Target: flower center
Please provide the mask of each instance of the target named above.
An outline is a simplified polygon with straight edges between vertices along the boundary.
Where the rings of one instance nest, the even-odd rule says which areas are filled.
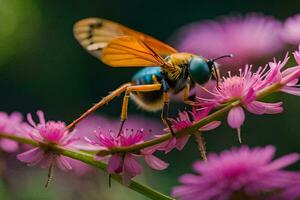
[[[38,125],[38,129],[41,135],[44,139],[45,141],[53,143],[59,143],[59,142],[64,135],[65,128],[65,124],[61,122],[57,122],[51,121],[44,124],[40,124]]]

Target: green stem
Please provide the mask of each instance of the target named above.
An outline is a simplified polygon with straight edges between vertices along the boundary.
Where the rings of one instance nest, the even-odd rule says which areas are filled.
[[[36,147],[39,146],[42,148],[47,148],[47,150],[51,150],[51,151],[56,153],[62,155],[78,160],[95,167],[100,169],[106,172],[107,170],[107,164],[106,164],[95,159],[93,155],[83,152],[75,150],[65,148],[53,145],[49,145],[45,143],[39,143],[35,141],[28,138],[25,138],[12,135],[3,133],[0,133],[0,138],[4,138],[16,141],[20,143],[27,144],[31,145]],[[137,182],[132,180],[130,185],[128,187],[133,190],[151,199],[156,200],[175,200],[175,199],[169,196],[163,194],[150,187]],[[112,178],[121,184],[122,184],[122,178],[120,175],[114,174],[113,173]]]
[[[8,134],[0,133],[0,138],[4,138],[14,140],[21,143],[28,144],[35,146],[39,146],[43,148],[51,149],[52,151],[57,153],[83,162],[98,168],[104,171],[107,171],[107,164],[106,164],[94,159],[94,157],[91,153],[63,148],[55,145],[51,145],[43,143],[39,143],[30,139],[16,136]],[[181,137],[188,134],[192,134],[198,131],[202,127],[213,121],[214,121],[223,116],[232,108],[241,104],[241,100],[236,100],[231,102],[222,108],[218,110],[207,116],[198,122],[187,128],[181,130],[176,133],[176,137]],[[109,150],[105,150],[97,151],[97,155],[103,156],[112,154],[116,153],[127,152],[139,152],[139,150],[161,143],[168,140],[172,137],[172,133],[167,133],[156,139],[149,140],[143,143],[134,145],[127,147],[121,147],[113,148]],[[174,200],[174,198],[170,197],[159,192],[149,187],[134,181],[132,181],[129,188],[152,199],[159,200]],[[257,99],[260,99],[266,96],[278,91],[282,86],[281,84],[274,84],[261,91],[257,94]],[[122,184],[122,176],[114,174],[112,177],[113,179]]]
[[[230,109],[241,104],[241,100],[236,100],[234,101],[229,103],[225,106],[221,108],[199,121],[195,123],[191,126],[187,128],[181,130],[175,133],[176,137],[180,137],[197,132],[200,128],[209,123],[216,120],[221,117],[225,115]],[[126,147],[117,147],[107,150],[102,150],[95,152],[96,154],[100,156],[104,156],[109,155],[115,153],[128,152],[132,152],[136,153],[140,151],[139,150],[159,144],[168,140],[172,137],[172,133],[166,133],[160,137],[138,144]],[[278,83],[276,83],[262,90],[258,93],[257,94],[257,99],[260,99],[276,92],[282,87],[282,85]]]

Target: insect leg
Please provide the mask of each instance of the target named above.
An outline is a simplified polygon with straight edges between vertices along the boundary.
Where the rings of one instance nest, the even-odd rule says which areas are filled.
[[[194,105],[194,103],[192,99],[191,101],[191,97],[193,97],[193,95],[190,95],[190,84],[187,84],[185,88],[184,87],[183,96],[183,102],[188,105],[192,105],[190,106]]]
[[[128,107],[128,103],[131,91],[132,92],[147,92],[160,90],[161,86],[161,84],[159,83],[154,83],[156,84],[140,85],[135,85],[127,87],[123,100],[122,109],[120,119],[121,117],[121,123],[120,128],[118,134],[119,136],[121,132],[124,125],[126,118],[127,120]]]
[[[173,136],[175,136],[175,132],[173,131],[171,123],[168,117],[169,113],[169,102],[170,100],[168,92],[169,87],[166,81],[163,78],[162,82],[164,94],[163,92],[163,98],[164,104],[161,115],[161,118],[164,124],[168,127],[171,132]]]
[[[125,90],[133,84],[130,83],[126,83],[121,86],[102,99],[97,103],[80,116],[67,126],[67,130],[70,130],[74,128],[76,124],[86,117],[91,114],[99,108],[106,104],[113,99],[118,96],[125,91],[127,91]]]

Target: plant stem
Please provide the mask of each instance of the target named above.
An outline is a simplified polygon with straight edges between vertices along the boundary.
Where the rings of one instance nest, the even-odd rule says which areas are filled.
[[[40,143],[30,139],[3,133],[0,133],[0,138],[4,138],[13,140],[22,143],[49,149],[57,153],[74,159],[79,160],[85,163],[98,168],[104,171],[107,171],[107,164],[101,162],[95,159],[91,153],[63,148],[55,145],[51,145],[44,143]],[[181,137],[188,134],[192,134],[196,132],[203,126],[223,116],[232,108],[241,104],[241,100],[238,99],[207,116],[198,122],[187,128],[181,130],[175,133],[176,137]],[[164,142],[173,137],[171,133],[166,133],[160,137],[138,144],[127,147],[123,147],[113,148],[109,150],[105,150],[97,151],[96,154],[102,156],[108,155],[116,153],[127,152],[139,152],[139,150]],[[134,181],[133,180],[128,187],[137,192],[152,199],[157,200],[176,200],[169,196],[163,194],[149,187]],[[279,90],[283,85],[276,83],[260,91],[257,95],[257,100],[271,94]],[[112,178],[122,184],[122,176],[113,173]]]
[[[185,135],[192,134],[196,132],[203,126],[213,121],[214,121],[227,113],[232,107],[237,106],[240,102],[240,100],[237,100],[207,116],[198,122],[187,128],[181,130],[175,133],[176,137],[181,137]],[[100,156],[104,156],[109,155],[114,153],[129,152],[137,152],[142,149],[159,144],[173,137],[171,133],[166,133],[160,137],[138,144],[126,147],[118,147],[107,150],[101,150],[96,152],[96,154]]]
[[[241,104],[241,100],[238,99],[217,110],[199,121],[195,123],[191,126],[187,128],[181,130],[175,133],[176,137],[181,137],[188,134],[192,134],[196,132],[202,127],[207,124],[218,119],[223,116],[232,108]],[[160,137],[138,144],[126,147],[117,147],[107,150],[102,150],[95,152],[96,154],[100,156],[104,156],[109,155],[114,153],[129,152],[137,153],[142,149],[159,144],[170,139],[172,137],[173,137],[171,133],[166,133]],[[276,92],[283,86],[279,83],[275,83],[257,93],[257,99],[260,99]]]
[[[16,141],[20,143],[27,144],[31,145],[36,147],[39,146],[42,148],[48,147],[46,148],[58,154],[62,155],[78,160],[95,167],[100,169],[106,172],[107,170],[107,164],[101,162],[95,159],[93,155],[83,152],[52,145],[49,145],[45,143],[39,143],[35,141],[28,138],[26,138],[15,136],[10,134],[0,133],[0,138],[4,138]],[[128,187],[133,190],[151,199],[156,200],[175,200],[175,199],[169,196],[163,194],[148,186],[142,184],[135,181],[131,181],[131,183]],[[121,184],[122,184],[122,178],[120,175],[114,174],[113,173],[112,178]]]

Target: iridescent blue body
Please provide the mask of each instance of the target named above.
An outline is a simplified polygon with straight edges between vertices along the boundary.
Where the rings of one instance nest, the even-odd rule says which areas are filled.
[[[157,111],[162,109],[163,105],[163,89],[162,89],[158,91],[144,92],[135,92],[131,93],[131,98],[136,102],[138,106],[146,110],[151,111]],[[134,75],[132,79],[132,83],[135,85],[149,85],[154,83],[154,81],[158,81],[160,84],[164,77],[161,67],[147,67],[140,70]]]
[[[176,94],[183,90],[187,88],[190,90],[196,84],[194,83],[202,84],[206,83],[210,78],[212,74],[212,68],[217,64],[212,61],[205,59],[201,57],[186,53],[177,53],[169,56],[165,58],[165,61],[175,69],[173,71],[163,67],[158,66],[156,67],[147,67],[142,69],[135,74],[132,79],[132,83],[135,85],[150,85],[156,83],[161,83],[162,86],[160,90],[156,91],[146,92],[137,91],[139,92],[132,92],[131,95],[132,99],[136,102],[138,106],[148,111],[157,111],[162,109],[164,105],[163,98],[163,93],[166,92]]]

